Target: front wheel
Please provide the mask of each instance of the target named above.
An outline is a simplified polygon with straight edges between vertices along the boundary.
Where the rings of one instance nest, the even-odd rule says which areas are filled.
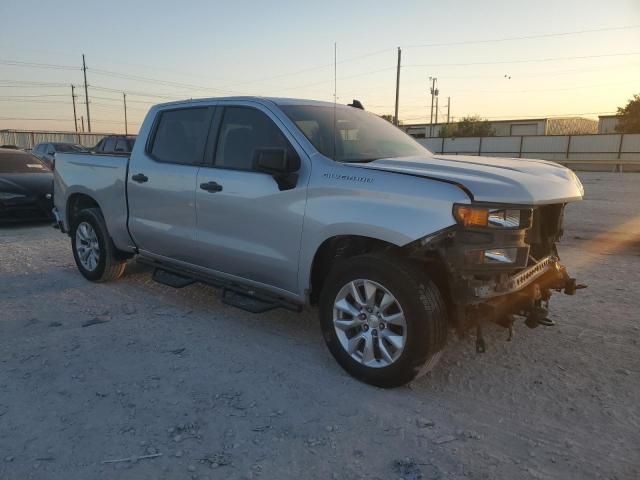
[[[93,208],[80,211],[74,220],[71,235],[72,250],[77,267],[84,277],[95,282],[103,282],[118,279],[123,273],[127,262],[120,257],[109,235],[103,218],[99,209]]]
[[[363,255],[343,261],[331,271],[325,283],[320,300],[320,319],[323,335],[330,352],[342,367],[353,376],[367,383],[387,388],[403,385],[434,367],[446,342],[447,330],[447,314],[444,301],[436,285],[420,270],[405,259],[382,255]]]

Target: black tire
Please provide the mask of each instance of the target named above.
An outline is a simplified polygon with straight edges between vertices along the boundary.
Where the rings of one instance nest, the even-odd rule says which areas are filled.
[[[330,351],[339,364],[350,374],[361,381],[383,388],[391,388],[403,385],[431,370],[436,364],[446,343],[448,328],[446,305],[438,288],[428,277],[426,273],[405,259],[386,255],[368,254],[351,258],[341,262],[332,269],[327,278],[320,296],[320,320],[323,336]],[[342,287],[356,279],[366,279],[384,286],[397,300],[404,314],[406,325],[406,338],[404,347],[395,361],[389,365],[381,367],[369,367],[353,358],[342,345],[336,333],[333,318],[335,300]]]
[[[126,263],[115,247],[109,234],[102,215],[99,209],[95,208],[81,210],[73,220],[71,231],[71,240],[73,255],[77,266],[82,275],[87,279],[94,282],[105,282],[118,279],[123,273],[125,269]],[[76,237],[78,227],[85,222],[91,226],[95,232],[99,248],[98,260],[95,268],[91,270],[85,267],[80,259],[77,247]]]

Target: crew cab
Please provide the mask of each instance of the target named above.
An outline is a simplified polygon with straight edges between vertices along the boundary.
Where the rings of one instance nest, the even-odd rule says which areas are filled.
[[[153,106],[146,116],[130,156],[94,154],[58,154],[54,180],[54,211],[61,231],[69,234],[77,267],[87,279],[98,282],[118,279],[131,256],[154,267],[155,280],[180,288],[197,280],[221,287],[223,301],[257,313],[280,306],[297,310],[306,305],[318,305],[322,334],[331,353],[345,370],[362,381],[387,388],[404,384],[435,366],[451,332],[475,331],[477,351],[486,349],[481,325],[488,320],[511,329],[516,318],[523,317],[530,328],[553,323],[547,318],[548,302],[554,290],[572,294],[579,287],[560,262],[556,245],[562,234],[562,219],[566,204],[583,198],[583,186],[572,171],[549,161],[518,159],[435,155],[388,122],[360,108],[307,100],[237,97],[176,102]]]

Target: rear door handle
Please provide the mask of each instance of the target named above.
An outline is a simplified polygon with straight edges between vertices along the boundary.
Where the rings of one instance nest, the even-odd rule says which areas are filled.
[[[199,187],[203,190],[210,192],[218,192],[223,190],[223,186],[214,181],[209,181],[211,182],[201,183]]]
[[[134,181],[138,183],[144,183],[148,181],[148,177],[142,173],[139,173],[134,175],[130,178]]]

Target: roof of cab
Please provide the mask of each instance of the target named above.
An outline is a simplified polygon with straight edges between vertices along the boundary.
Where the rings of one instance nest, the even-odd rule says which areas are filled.
[[[274,97],[246,96],[232,96],[230,97],[215,97],[196,99],[188,99],[158,104],[155,105],[151,108],[164,108],[170,106],[199,103],[205,103],[215,101],[252,101],[263,104],[268,103],[279,105],[303,105],[326,106],[334,106],[334,102],[330,102],[307,99],[301,99]],[[347,105],[336,104],[337,107],[347,107]]]

